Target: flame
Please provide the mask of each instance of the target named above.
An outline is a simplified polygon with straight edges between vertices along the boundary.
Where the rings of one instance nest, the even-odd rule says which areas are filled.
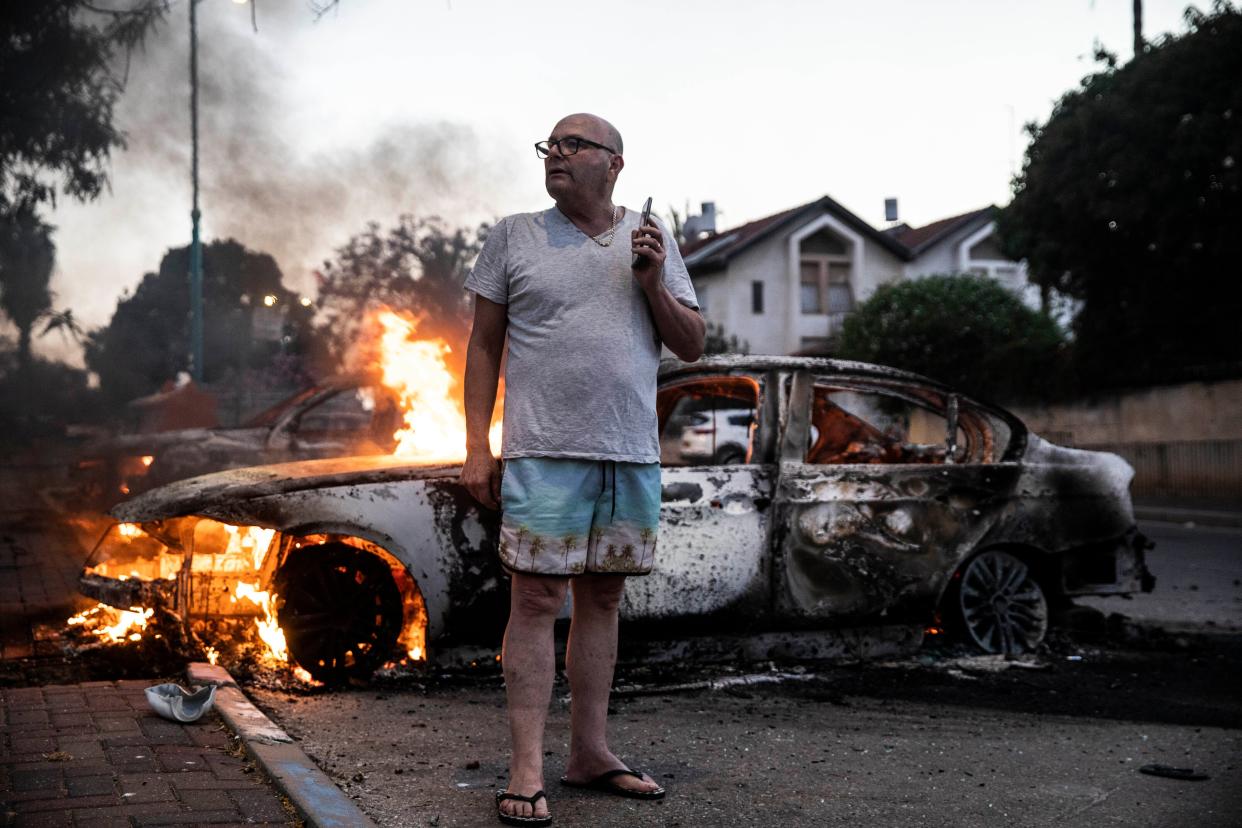
[[[256,585],[240,581],[235,586],[232,600],[247,599],[261,608],[263,612],[263,618],[256,618],[255,622],[260,637],[267,646],[271,657],[280,662],[287,662],[288,656],[287,645],[284,634],[276,620],[273,607],[275,594],[259,590]]]
[[[408,654],[409,658],[414,661],[420,661],[423,657],[423,649],[419,646],[415,646],[408,650]]]
[[[144,467],[150,467],[154,460],[154,456],[149,455],[145,455],[140,458],[141,462]]]
[[[144,534],[142,530],[138,524],[130,523],[120,523],[117,528],[120,535],[125,538],[129,539],[138,537]]]
[[[214,647],[208,646],[205,653],[209,664],[214,665],[218,664],[219,652]]]
[[[227,524],[222,524],[229,538],[224,554],[249,553],[254,562],[254,569],[260,569],[271,541],[275,533],[275,529],[268,529],[252,526],[238,526]]]
[[[311,674],[307,670],[300,666],[294,666],[293,671],[294,674],[297,679],[305,683],[317,686],[322,686],[322,682],[315,680]]]
[[[415,339],[418,321],[385,309],[377,317],[383,332],[380,339],[380,364],[383,384],[398,396],[404,424],[393,436],[398,442],[393,455],[431,462],[457,462],[464,459],[466,440],[465,418],[460,395],[455,389],[461,384],[448,369],[445,358],[452,350],[442,339]],[[500,434],[500,422],[491,427],[489,438],[493,453],[497,453]]]
[[[67,623],[72,626],[80,625],[89,629],[91,633],[110,642],[136,641],[142,639],[142,634],[154,612],[154,608],[132,607],[128,610],[119,610],[102,603],[67,619]]]

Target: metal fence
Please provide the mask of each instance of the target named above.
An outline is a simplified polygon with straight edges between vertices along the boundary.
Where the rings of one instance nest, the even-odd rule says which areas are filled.
[[[1126,443],[1083,445],[1078,447],[1117,453],[1135,468],[1135,477],[1131,489],[1133,496],[1179,497],[1183,496],[1215,498],[1242,497],[1242,440],[1221,440],[1154,443]]]

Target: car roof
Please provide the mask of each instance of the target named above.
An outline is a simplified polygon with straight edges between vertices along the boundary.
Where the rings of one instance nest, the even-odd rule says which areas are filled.
[[[659,371],[660,380],[706,372],[733,371],[811,370],[820,373],[836,373],[917,382],[939,390],[955,391],[945,384],[924,376],[892,367],[862,362],[815,357],[782,356],[774,355],[711,355],[689,364],[673,358],[662,360]]]

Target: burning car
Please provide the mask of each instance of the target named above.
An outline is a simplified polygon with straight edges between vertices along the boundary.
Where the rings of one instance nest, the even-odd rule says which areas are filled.
[[[1143,561],[1148,542],[1136,529],[1128,488],[1134,471],[1116,455],[1057,447],[1030,433],[1016,416],[922,377],[879,366],[809,357],[712,357],[693,364],[666,362],[661,369],[657,404],[663,449],[663,501],[656,570],[627,583],[621,618],[636,628],[733,630],[751,638],[767,631],[903,629],[913,647],[941,620],[986,652],[1018,652],[1039,646],[1047,629],[1050,605],[1080,595],[1125,594],[1153,587]],[[478,505],[457,482],[459,464],[411,461],[398,455],[317,460],[220,472],[153,489],[114,508],[119,523],[101,541],[82,578],[82,591],[118,608],[165,605],[185,617],[246,613],[283,632],[290,658],[321,680],[368,673],[399,651],[419,659],[458,645],[495,646],[507,617],[508,594],[496,553],[499,515]],[[741,452],[683,451],[680,431],[718,418],[734,433],[744,424]]]

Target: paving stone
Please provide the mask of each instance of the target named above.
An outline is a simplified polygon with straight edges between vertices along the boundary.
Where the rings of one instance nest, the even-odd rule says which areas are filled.
[[[78,797],[71,800],[63,797],[50,798],[45,800],[31,800],[14,803],[13,809],[19,813],[28,813],[48,811],[64,810],[70,802],[72,807],[79,808],[113,805],[116,801],[115,795],[104,795]]]
[[[11,773],[10,782],[14,791],[25,791],[59,789],[62,785],[63,773],[60,769],[50,770],[16,770]]]
[[[238,817],[235,809],[217,811],[193,812],[136,818],[135,823],[139,826],[159,826],[192,824],[197,825],[201,824],[210,825],[235,823]]]
[[[64,781],[70,797],[92,796],[115,793],[115,782],[112,774],[103,775],[72,777]]]
[[[73,824],[72,818],[68,812],[62,811],[25,814],[18,814],[12,824],[17,828],[70,828]]]
[[[169,774],[158,773],[124,774],[118,774],[118,783],[122,793],[122,799],[128,802],[134,802],[159,801],[175,799],[168,781]]]
[[[240,812],[228,792],[221,790],[202,790],[191,789],[177,791],[179,800],[187,809],[195,811],[216,811],[233,810],[236,815],[240,816]],[[174,780],[174,789],[176,785]]]
[[[237,803],[244,816],[249,820],[260,821],[275,821],[284,820],[288,817],[279,801],[269,791],[247,790],[234,790],[229,793]]]

